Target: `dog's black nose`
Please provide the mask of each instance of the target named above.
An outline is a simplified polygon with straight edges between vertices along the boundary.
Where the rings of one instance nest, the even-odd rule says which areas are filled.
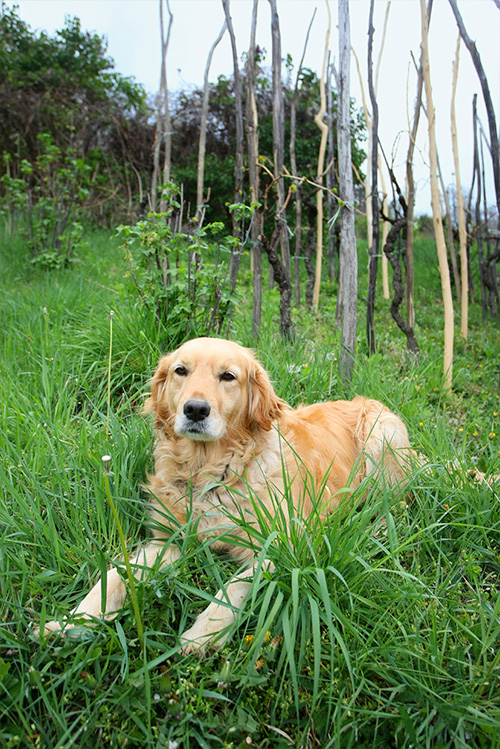
[[[193,422],[198,422],[202,421],[208,417],[211,409],[209,404],[205,400],[189,399],[184,405],[183,410],[185,416]]]

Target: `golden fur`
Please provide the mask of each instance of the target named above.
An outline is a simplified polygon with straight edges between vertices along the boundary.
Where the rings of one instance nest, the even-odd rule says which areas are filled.
[[[402,421],[379,402],[359,397],[351,401],[339,401],[312,405],[293,410],[277,396],[265,371],[249,350],[228,341],[216,339],[197,339],[188,342],[173,354],[163,357],[152,381],[152,393],[145,406],[146,411],[154,414],[157,443],[155,451],[155,473],[150,479],[148,488],[153,498],[153,507],[160,506],[156,516],[161,523],[161,505],[184,524],[188,507],[199,520],[199,533],[209,532],[212,526],[220,526],[220,518],[214,511],[219,508],[237,517],[243,512],[252,513],[251,501],[243,498],[249,485],[259,500],[271,510],[270,485],[275,496],[283,494],[283,462],[291,484],[296,512],[307,515],[311,512],[311,493],[303,485],[309,476],[317,488],[327,479],[322,513],[330,512],[341,500],[345,486],[356,487],[369,472],[382,469],[393,484],[403,478],[402,452],[410,448],[407,431]],[[185,435],[182,431],[183,407],[190,399],[210,404],[210,414],[202,423],[214,420],[214,434]],[[231,545],[226,549],[240,560],[245,558],[248,550]],[[235,379],[221,379],[227,373],[231,373]],[[219,485],[207,491],[215,482]],[[390,443],[392,450],[384,450]]]
[[[156,445],[154,453],[155,471],[148,483],[155,523],[154,539],[136,556],[135,563],[145,570],[160,556],[162,566],[178,559],[179,550],[167,541],[172,531],[162,528],[169,513],[183,526],[188,511],[194,513],[198,535],[213,537],[213,546],[248,564],[247,570],[234,578],[209,606],[182,637],[184,651],[198,650],[222,640],[220,633],[233,619],[249,588],[252,571],[252,555],[247,544],[235,545],[234,537],[242,534],[241,526],[230,517],[253,519],[253,502],[258,501],[273,513],[273,503],[280,502],[286,514],[288,506],[284,494],[284,472],[290,485],[295,512],[306,517],[318,500],[322,514],[330,513],[343,499],[346,487],[356,488],[367,475],[376,476],[383,472],[386,483],[393,485],[404,480],[412,453],[406,428],[399,418],[378,401],[356,396],[353,400],[322,403],[292,409],[276,395],[266,372],[249,350],[226,340],[202,338],[189,341],[174,352],[162,358],[152,380],[151,394],[144,408],[155,417]],[[99,582],[72,614],[85,618],[113,617],[123,602],[126,588],[115,568],[108,573],[106,609],[101,613],[101,590]],[[225,542],[223,533],[231,528],[232,543]],[[60,624],[50,622],[46,630],[60,629]]]

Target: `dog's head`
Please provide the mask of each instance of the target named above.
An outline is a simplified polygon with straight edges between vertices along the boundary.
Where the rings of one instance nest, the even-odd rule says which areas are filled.
[[[283,403],[276,395],[266,372],[250,351],[235,343],[220,339],[200,338],[187,342],[176,351],[162,358],[152,380],[152,392],[145,405],[146,412],[153,412],[156,417],[155,427],[161,431],[198,441],[217,441],[229,433],[233,434],[256,429],[270,430],[272,421],[279,416]]]

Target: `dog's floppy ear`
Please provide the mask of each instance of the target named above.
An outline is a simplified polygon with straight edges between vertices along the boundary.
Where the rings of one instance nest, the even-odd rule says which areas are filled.
[[[153,413],[155,416],[155,429],[165,429],[167,423],[170,417],[170,412],[166,400],[163,395],[172,358],[171,354],[162,357],[150,383],[151,385],[151,393],[144,405],[144,413]]]
[[[251,370],[249,374],[250,391],[249,408],[249,415],[250,423],[259,426],[268,432],[271,428],[272,421],[278,417],[282,411],[284,403],[276,394],[266,371],[257,363]]]

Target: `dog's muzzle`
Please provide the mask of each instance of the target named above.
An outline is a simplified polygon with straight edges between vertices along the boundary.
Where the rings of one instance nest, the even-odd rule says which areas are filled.
[[[182,407],[182,414],[178,415],[176,419],[175,432],[181,436],[196,440],[210,441],[220,437],[219,430],[217,427],[217,422],[210,418],[211,408],[210,404],[204,399],[188,399]]]

